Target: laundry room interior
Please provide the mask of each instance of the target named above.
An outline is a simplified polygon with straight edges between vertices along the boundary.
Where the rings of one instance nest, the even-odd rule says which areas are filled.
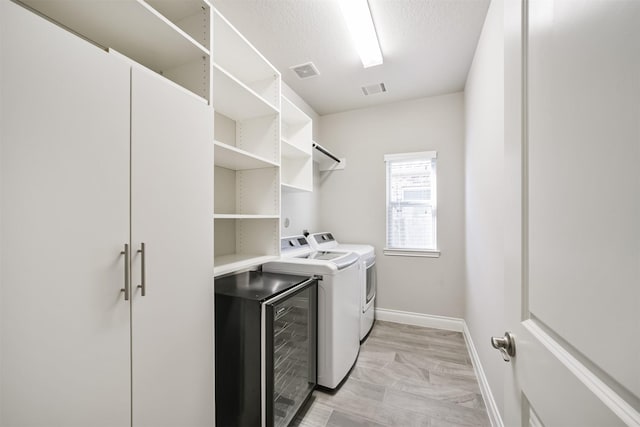
[[[141,427],[561,426],[640,426],[640,315],[640,1],[629,0],[0,0],[0,426]]]

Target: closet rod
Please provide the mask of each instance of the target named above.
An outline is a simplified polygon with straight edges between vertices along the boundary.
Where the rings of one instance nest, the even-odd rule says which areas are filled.
[[[339,163],[342,161],[334,155],[323,147],[318,144],[314,142],[312,147],[316,149],[325,155],[329,157],[338,163]]]

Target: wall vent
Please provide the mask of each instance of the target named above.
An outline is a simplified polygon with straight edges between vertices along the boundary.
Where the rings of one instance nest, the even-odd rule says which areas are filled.
[[[319,72],[315,66],[312,62],[308,62],[308,63],[297,65],[289,68],[294,71],[300,79],[304,79],[312,77],[319,75]]]
[[[371,85],[361,87],[361,88],[365,96],[386,92],[387,91],[386,87],[384,83],[379,83]]]

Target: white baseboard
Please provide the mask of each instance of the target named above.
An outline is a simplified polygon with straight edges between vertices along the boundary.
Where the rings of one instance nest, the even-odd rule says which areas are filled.
[[[463,320],[463,333],[472,361],[473,366],[479,383],[480,388],[486,407],[486,408],[492,427],[505,427],[495,400],[490,388],[489,384],[478,355],[476,348],[474,344],[469,330],[465,322]]]
[[[386,309],[376,308],[375,313],[376,319],[383,321],[388,321],[398,323],[435,328],[439,329],[463,332],[464,323],[463,319],[457,318],[409,312]]]
[[[504,425],[495,400],[490,387],[468,328],[464,320],[459,318],[431,315],[386,309],[376,308],[375,315],[377,320],[427,327],[446,330],[462,332],[471,358],[475,373],[477,377],[482,395],[485,403],[489,418],[493,427],[504,427]]]

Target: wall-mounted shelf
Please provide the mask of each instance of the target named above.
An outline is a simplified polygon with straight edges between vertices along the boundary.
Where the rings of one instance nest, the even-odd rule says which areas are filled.
[[[312,119],[285,97],[281,97],[281,165],[282,189],[288,192],[294,189],[298,191],[312,191],[313,183],[312,132]]]
[[[210,7],[205,0],[192,0],[184,2],[169,2],[165,0],[73,1],[63,0],[22,0],[25,4],[96,44],[106,48],[112,48],[154,71],[159,73],[208,100],[210,96],[209,74],[210,52],[208,47]],[[172,3],[183,3],[176,6]]]
[[[207,49],[210,49],[210,19],[211,12],[208,0],[182,0],[178,1],[172,0],[145,0],[155,9],[199,43]]]
[[[213,104],[216,111],[234,120],[243,120],[278,113],[278,108],[268,102],[261,96],[216,63],[213,63],[213,78],[215,90],[213,92]]]
[[[232,170],[244,170],[266,168],[279,166],[280,165],[269,160],[253,154],[245,150],[217,141],[214,141],[214,151],[215,165]]]
[[[283,95],[281,99],[282,139],[291,145],[306,153],[311,154],[312,150],[312,119],[308,116],[287,98]]]
[[[289,158],[308,158],[311,154],[298,146],[291,143],[285,139],[281,139],[282,144],[281,145],[281,156]]]
[[[282,183],[281,186],[283,193],[292,193],[307,192],[311,191],[308,188],[300,187],[288,184],[286,184]]]
[[[337,157],[337,156],[326,148],[322,146],[314,141],[313,144],[314,151],[313,154],[313,161],[319,163],[319,171],[326,171],[341,170],[346,168],[346,159]]]
[[[308,125],[310,120],[309,116],[305,113],[286,97],[282,95],[281,106],[283,116],[283,120],[290,125],[303,127]]]

